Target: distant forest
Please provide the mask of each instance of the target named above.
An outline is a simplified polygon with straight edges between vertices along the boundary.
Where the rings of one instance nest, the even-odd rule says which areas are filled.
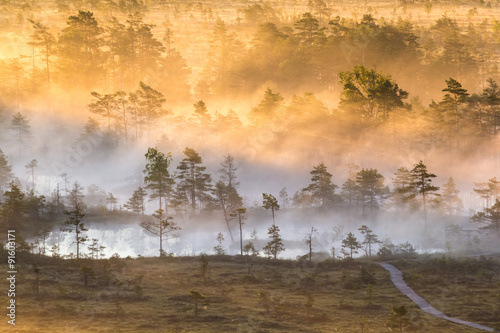
[[[331,212],[367,220],[381,210],[406,216],[418,215],[426,222],[428,213],[438,216],[467,216],[498,236],[500,232],[500,184],[493,174],[467,174],[462,181],[475,184],[472,190],[482,202],[483,211],[466,211],[450,165],[494,165],[498,164],[500,119],[499,55],[500,23],[493,15],[500,12],[497,2],[467,2],[450,4],[437,1],[390,2],[371,7],[368,2],[346,3],[339,1],[224,2],[132,1],[93,0],[87,1],[2,1],[0,15],[0,215],[4,226],[15,226],[25,238],[43,239],[61,222],[77,233],[86,214],[97,218],[109,214],[135,218],[146,214],[146,198],[160,201],[156,212],[140,224],[149,231],[168,227],[175,232],[175,215],[218,214],[230,233],[245,210],[256,216],[264,210],[286,209]],[[239,181],[248,177],[238,173],[239,164],[310,172],[310,183],[272,193],[262,185],[263,201],[249,202],[239,188]],[[127,201],[95,184],[84,184],[84,171],[99,174],[100,165],[111,165],[121,156],[132,157],[136,173],[123,175],[123,183],[134,184],[133,190],[120,191]],[[48,189],[36,182],[45,176],[54,180]],[[437,184],[436,174],[446,181]],[[26,170],[24,181],[18,170]]]

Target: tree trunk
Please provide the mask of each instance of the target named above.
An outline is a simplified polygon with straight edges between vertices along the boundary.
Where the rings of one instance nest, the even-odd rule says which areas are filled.
[[[240,236],[240,254],[242,257],[243,253],[242,238],[242,225],[241,216],[239,213],[239,220]]]
[[[79,257],[79,242],[80,244],[79,236],[79,232],[80,234],[79,229],[77,224],[76,227],[76,240],[77,250],[76,257],[78,261]]]
[[[312,260],[312,236],[310,236],[309,241],[309,262],[313,261]]]

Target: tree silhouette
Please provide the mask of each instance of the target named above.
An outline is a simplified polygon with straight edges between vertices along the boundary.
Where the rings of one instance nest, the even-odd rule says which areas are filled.
[[[313,239],[313,237],[316,233],[317,235],[317,229],[313,227],[311,227],[311,229],[310,233],[306,234],[305,241],[305,242],[309,249],[308,256],[309,254],[309,262],[313,261],[312,260]]]
[[[5,184],[7,184],[14,176],[12,172],[12,168],[13,167],[8,164],[7,157],[1,149],[0,150],[0,193],[3,193]]]
[[[107,129],[109,133],[111,130],[111,120],[115,118],[115,113],[114,115],[115,107],[115,103],[116,94],[108,94],[102,95],[92,90],[91,94],[96,100],[88,105],[88,109],[93,113],[99,114],[107,119]]]
[[[75,242],[72,244],[76,244],[76,259],[78,260],[80,257],[80,248],[81,244],[86,242],[89,238],[83,233],[89,229],[86,229],[83,223],[85,205],[82,200],[83,196],[82,192],[83,188],[76,181],[68,194],[68,198],[70,209],[63,212],[68,216],[61,230],[66,232],[75,233]]]
[[[363,225],[358,229],[365,237],[365,238],[362,243],[367,245],[367,249],[364,251],[369,255],[367,256],[371,257],[372,251],[372,245],[379,243],[381,243],[381,241],[379,240],[377,235],[373,234],[373,232],[370,228],[365,225]]]
[[[400,108],[405,108],[406,104],[402,101],[408,97],[408,92],[400,89],[398,85],[392,81],[391,77],[378,73],[373,69],[368,69],[362,66],[356,66],[351,72],[343,72],[339,74],[343,87],[340,104],[341,107],[359,115],[364,120],[370,122],[381,122],[388,119],[391,112],[395,112]]]
[[[9,184],[9,189],[2,194],[4,199],[0,208],[1,217],[3,218],[3,223],[5,230],[10,229],[21,229],[25,218],[24,215],[26,211],[26,207],[24,201],[25,195],[15,183],[12,180]]]
[[[23,156],[23,146],[32,136],[31,134],[29,122],[26,116],[24,116],[19,112],[13,116],[11,120],[10,127],[16,134],[16,136],[19,152],[19,157],[22,158]]]
[[[132,196],[127,202],[124,206],[127,209],[137,214],[141,214],[144,215],[145,209],[144,201],[147,194],[147,193],[142,187],[138,187],[138,189],[134,191]]]
[[[79,11],[78,15],[69,17],[67,21],[68,26],[61,31],[58,42],[58,65],[67,82],[73,85],[78,84],[82,85],[86,87],[94,84],[96,79],[102,77],[103,73],[102,68],[104,61],[104,54],[102,47],[104,42],[103,37],[104,30],[99,25],[92,12],[86,11]]]
[[[358,252],[357,250],[362,247],[361,246],[359,242],[355,236],[350,232],[349,232],[346,237],[342,241],[342,248],[344,249],[348,249],[349,251],[349,258],[351,259],[353,258],[353,254],[357,254]]]
[[[34,192],[35,188],[35,180],[34,169],[38,166],[38,162],[36,159],[32,159],[29,163],[25,165],[25,168],[30,172],[32,181],[32,189]]]
[[[492,230],[496,235],[500,235],[500,200],[497,198],[491,208],[485,208],[483,212],[479,212],[474,215],[471,219],[472,222],[478,222],[476,223],[487,224],[481,229]]]
[[[196,290],[190,290],[190,294],[189,295],[191,299],[193,299],[195,306],[195,317],[199,316],[198,315],[198,303],[204,300],[205,298],[205,296],[200,292]]]
[[[439,204],[446,213],[451,216],[454,214],[459,212],[463,207],[462,201],[458,195],[460,192],[456,187],[452,177],[450,177],[447,183],[442,186],[442,191]]]
[[[280,234],[280,230],[278,226],[274,225],[268,229],[268,233],[270,240],[263,248],[264,252],[268,257],[272,257],[276,260],[278,255],[285,250],[284,244]]]
[[[33,25],[34,31],[32,35],[30,35],[31,39],[31,43],[35,46],[40,48],[44,58],[46,66],[47,87],[51,86],[50,85],[50,58],[55,52],[56,40],[54,36],[49,32],[49,28],[38,21],[30,19],[28,21]]]
[[[327,170],[327,168],[324,163],[320,163],[318,166],[314,167],[310,173],[312,177],[311,178],[312,183],[307,187],[302,190],[311,194],[312,198],[318,202],[322,208],[330,207],[334,204],[335,200],[335,190],[337,186],[331,182],[332,175]]]
[[[176,231],[182,229],[173,221],[173,217],[165,215],[163,209],[159,209],[155,211],[155,214],[151,215],[156,219],[153,221],[141,221],[139,225],[149,232],[159,237],[160,249],[159,248],[160,257],[165,257],[166,253],[163,249],[163,244],[164,238],[168,236],[171,232]],[[171,237],[178,237],[175,233]]]
[[[274,196],[270,194],[262,193],[263,199],[263,205],[262,207],[267,210],[271,209],[273,221],[273,225],[275,225],[275,211],[279,210],[281,208],[280,207],[277,200]]]
[[[412,178],[412,186],[414,186],[417,192],[417,194],[421,195],[423,207],[424,217],[424,226],[426,232],[427,230],[427,207],[428,195],[440,196],[436,193],[439,189],[439,187],[433,186],[432,183],[432,179],[437,177],[435,174],[428,173],[427,168],[420,160],[419,163],[415,164],[413,169],[411,170]]]
[[[146,184],[146,189],[152,190],[151,198],[153,199],[158,198],[159,202],[159,210],[163,209],[162,200],[166,200],[172,191],[173,181],[168,170],[172,160],[170,152],[166,155],[156,148],[149,148],[145,155],[147,162],[144,171],[144,181]],[[164,201],[166,207],[168,203]]]
[[[237,217],[238,221],[239,228],[240,234],[240,255],[243,255],[243,244],[242,227],[244,223],[245,222],[243,222],[245,218],[244,215],[246,212],[247,211],[246,208],[237,208],[235,213],[232,214],[233,217]]]
[[[363,210],[363,214],[365,214],[365,210],[367,207],[371,211],[379,207],[379,202],[386,197],[389,190],[384,184],[384,177],[375,169],[363,169],[358,172],[355,181],[358,194],[358,198],[362,205]]]
[[[205,173],[206,167],[202,165],[203,163],[201,156],[193,148],[186,147],[183,152],[185,157],[176,168],[179,170],[177,177],[180,181],[179,185],[180,189],[179,190],[187,194],[191,204],[191,208],[193,212],[196,210],[196,203],[198,202],[201,204],[208,199],[211,188],[211,174]]]

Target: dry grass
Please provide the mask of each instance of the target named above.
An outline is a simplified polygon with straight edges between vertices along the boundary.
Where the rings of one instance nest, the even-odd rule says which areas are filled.
[[[35,296],[33,290],[34,274],[29,263],[19,269],[17,286],[19,293],[16,332],[337,332],[361,332],[363,319],[368,332],[389,332],[386,324],[391,320],[391,305],[405,305],[409,311],[409,325],[404,331],[433,332],[474,332],[468,328],[431,317],[421,311],[391,284],[388,273],[376,264],[358,261],[349,264],[329,263],[312,264],[289,261],[272,261],[260,258],[253,258],[254,265],[249,275],[247,258],[227,257],[209,257],[209,270],[205,281],[200,273],[200,257],[123,259],[96,262],[85,261],[81,262],[26,258],[26,264],[37,260],[42,272],[40,294]],[[206,296],[198,317],[194,317],[194,305],[189,296],[189,290],[198,290]],[[454,302],[479,302],[481,295],[461,297],[461,293],[450,289]],[[360,279],[360,266],[376,274],[371,288]],[[84,288],[80,265],[91,267],[96,274],[89,279],[88,287]],[[475,310],[464,319],[475,319],[476,309],[489,310],[487,306],[480,304],[469,309]],[[6,304],[7,298],[3,295],[2,304]],[[2,288],[6,289],[6,283],[2,281]]]

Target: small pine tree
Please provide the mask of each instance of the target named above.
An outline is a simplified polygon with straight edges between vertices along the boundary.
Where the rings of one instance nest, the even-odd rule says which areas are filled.
[[[189,295],[191,299],[193,299],[195,306],[195,317],[199,316],[198,315],[198,304],[199,302],[204,300],[205,298],[205,296],[200,292],[196,290],[190,290],[190,294]]]
[[[398,323],[399,328],[400,332],[401,333],[403,332],[403,327],[407,322],[408,321],[407,316],[407,312],[408,312],[405,306],[401,305],[402,306],[393,306],[392,309],[392,313],[393,317]]]
[[[362,227],[358,229],[365,237],[365,238],[362,243],[362,244],[367,246],[364,248],[363,249],[369,257],[371,257],[372,251],[372,245],[379,243],[382,243],[379,240],[377,235],[373,234],[373,232],[370,228],[365,225],[362,225]]]
[[[214,252],[218,255],[224,255],[227,253],[226,249],[222,245],[225,239],[224,238],[223,234],[219,232],[217,238],[217,240],[218,244],[213,248]]]
[[[169,236],[175,238],[179,236],[176,234],[171,234],[171,233],[182,229],[173,221],[173,217],[165,215],[164,211],[162,209],[158,209],[153,216],[156,219],[153,221],[144,221],[140,222],[140,226],[147,230],[149,232],[159,237],[160,245],[160,257],[166,256],[166,252],[163,249],[163,242],[164,238]]]
[[[112,211],[116,210],[116,205],[118,202],[117,198],[110,192],[108,192],[108,195],[106,200],[109,206],[109,210]]]
[[[259,253],[260,252],[256,250],[254,243],[258,238],[257,233],[258,232],[254,229],[250,237],[253,240],[249,242],[244,246],[243,251],[246,255],[249,255],[250,251],[252,256],[257,256]]]
[[[280,207],[277,200],[274,196],[270,194],[262,193],[263,199],[263,205],[262,207],[267,210],[271,209],[273,221],[273,226],[275,223],[275,211],[279,210],[281,208]]]
[[[273,225],[268,230],[268,234],[270,238],[271,239],[263,249],[265,254],[269,257],[273,257],[276,260],[279,253],[283,252],[285,249],[282,238],[281,238],[279,226]]]
[[[145,206],[144,204],[147,193],[142,187],[138,187],[138,189],[133,192],[132,196],[127,202],[124,206],[127,209],[137,214],[145,215],[144,214],[145,210]]]
[[[76,259],[78,260],[80,257],[80,246],[88,240],[88,237],[83,233],[88,230],[84,226],[82,221],[85,215],[84,212],[85,206],[82,201],[83,195],[81,194],[82,188],[76,181],[73,187],[69,194],[69,198],[71,209],[69,210],[65,210],[64,212],[68,217],[64,224],[63,228],[61,228],[62,231],[71,232],[75,232],[75,242],[77,251],[76,252]]]
[[[346,248],[350,251],[348,252],[344,252],[348,254],[350,259],[351,259],[353,258],[353,254],[357,254],[358,252],[357,250],[362,247],[354,235],[350,232],[349,232],[346,238],[342,240],[342,244],[343,252]]]

